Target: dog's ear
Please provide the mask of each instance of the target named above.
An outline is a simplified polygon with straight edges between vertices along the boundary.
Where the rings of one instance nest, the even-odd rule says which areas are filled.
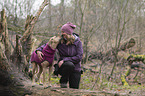
[[[52,42],[54,38],[52,36],[49,40],[48,44],[52,44]]]
[[[73,44],[75,40],[75,37],[72,35],[67,35],[66,39],[67,37],[67,41],[66,45]]]
[[[54,36],[50,38],[52,38],[53,39],[57,37],[55,36]]]
[[[61,39],[61,36],[56,36],[60,39]]]

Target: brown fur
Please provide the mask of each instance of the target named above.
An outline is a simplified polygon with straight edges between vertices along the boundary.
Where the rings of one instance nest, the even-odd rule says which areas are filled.
[[[73,44],[75,40],[75,37],[72,35],[68,35],[70,34],[66,35],[67,42],[66,45]],[[65,41],[62,39],[61,42],[62,43]]]
[[[32,79],[33,85],[35,81],[39,81],[38,82],[40,85],[40,76],[43,71],[43,86],[47,87],[45,86],[47,86],[45,82],[45,76],[46,70],[48,67],[49,65],[49,81],[50,81],[52,69],[52,65],[50,66],[48,61],[45,61],[40,64],[43,65],[38,67],[38,65],[37,63],[33,62],[32,63],[33,68],[32,71]],[[60,37],[59,36],[57,37],[55,36],[51,38],[50,39],[48,43],[49,44],[51,48],[55,49],[58,43],[59,43]],[[38,72],[38,75],[37,73],[37,78],[36,79],[38,80],[36,80],[33,78],[35,77],[33,76]],[[39,73],[38,70],[39,67]]]

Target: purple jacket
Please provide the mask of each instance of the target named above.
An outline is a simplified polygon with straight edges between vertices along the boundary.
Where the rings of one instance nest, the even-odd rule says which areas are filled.
[[[56,49],[55,50],[51,48],[48,44],[44,44],[46,45],[43,45],[37,49],[32,53],[31,58],[31,62],[35,62],[40,65],[42,65],[40,64],[44,61],[48,61],[51,66],[54,58],[54,56]],[[42,52],[44,55],[42,60],[39,59],[35,51],[39,49],[40,48]]]
[[[82,42],[81,42],[79,38],[76,34],[72,34],[75,36],[75,40],[74,44],[69,45],[63,44],[58,44],[57,48],[60,56],[59,60],[70,61],[73,63],[74,63],[75,67],[76,72],[77,71],[81,71],[81,62],[83,54]]]
[[[82,43],[79,38],[77,34],[73,33],[74,37],[75,35],[75,40],[74,44],[68,45],[59,43],[57,47],[58,51],[60,56],[59,61],[61,60],[68,61],[72,61],[70,62],[74,63],[76,72],[77,71],[81,71],[81,62],[83,54],[83,50]],[[40,50],[41,51],[45,45],[42,46],[37,49],[38,50]]]

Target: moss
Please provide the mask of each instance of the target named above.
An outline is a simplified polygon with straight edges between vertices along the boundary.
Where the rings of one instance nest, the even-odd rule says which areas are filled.
[[[133,57],[138,58],[144,58],[145,60],[145,55],[137,55],[131,54]]]
[[[123,75],[121,75],[121,80],[123,85],[125,86],[129,86],[125,79],[125,76]]]
[[[129,75],[131,72],[131,68],[129,67],[128,66],[127,71],[125,74],[125,77]]]
[[[50,80],[52,84],[58,84],[60,79],[59,77],[55,78],[51,78],[51,80]]]

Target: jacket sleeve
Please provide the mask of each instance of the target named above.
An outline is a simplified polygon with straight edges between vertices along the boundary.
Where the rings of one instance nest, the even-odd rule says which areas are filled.
[[[81,41],[80,40],[76,46],[77,50],[76,48],[77,54],[75,56],[71,57],[64,57],[63,60],[66,61],[70,61],[74,63],[75,64],[79,63],[82,59],[83,55],[83,49]]]
[[[42,51],[43,49],[46,45],[46,44],[41,45],[43,46],[38,47],[35,51],[35,52],[37,55],[37,51]]]

